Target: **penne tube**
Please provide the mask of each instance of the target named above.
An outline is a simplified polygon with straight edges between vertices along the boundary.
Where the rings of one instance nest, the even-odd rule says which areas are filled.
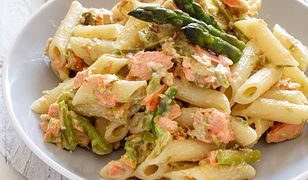
[[[272,125],[273,127],[273,121],[271,121],[259,118],[248,118],[248,121],[251,126],[252,123],[255,128],[255,130],[257,134],[257,139],[259,139]]]
[[[264,93],[261,97],[263,98],[279,100],[283,100],[287,101],[291,103],[302,105],[308,104],[307,98],[305,96],[301,91],[293,90],[286,90],[272,89]]]
[[[145,88],[147,84],[146,81],[135,81],[119,80],[114,81],[109,89],[116,101],[116,102],[123,103],[129,102],[129,101],[131,97],[137,90]],[[86,83],[85,83],[78,89],[73,99],[72,104],[75,105],[82,104],[97,103],[97,97],[95,91],[96,91],[96,87],[90,84]],[[122,90],[125,89],[125,91]]]
[[[308,78],[305,74],[305,73],[300,70],[299,68],[295,67],[286,67],[288,68],[284,68],[282,76],[283,79],[288,78],[289,78],[293,81],[300,84],[301,86],[300,90],[305,94],[306,98],[308,98]]]
[[[72,34],[73,29],[80,21],[80,17],[83,10],[83,9],[82,5],[77,1],[73,1],[71,5],[69,10],[67,14],[61,23],[61,24],[57,30],[48,48],[48,52],[47,53],[51,61],[51,67],[52,69],[58,77],[62,80],[69,78],[69,70],[64,66],[66,65],[67,47],[69,43],[70,38]]]
[[[97,117],[96,119],[95,117],[95,127],[98,132],[102,138],[103,137],[105,136],[106,129],[108,125],[110,122],[110,121],[106,119],[101,117]]]
[[[194,113],[200,108],[192,107],[190,108],[182,108],[181,111],[181,115],[177,118],[175,119],[181,127],[183,127],[189,129],[193,129],[193,117]]]
[[[235,94],[243,83],[249,78],[253,70],[256,66],[259,59],[259,51],[251,41],[246,44],[246,47],[243,52],[243,55],[238,63],[235,63],[231,68],[231,72],[233,72],[233,75],[231,80],[230,83],[232,90],[232,96],[233,98]]]
[[[104,54],[108,54],[112,53],[115,49],[114,42],[112,41],[103,40],[97,39],[93,39],[78,37],[71,37],[70,40],[70,47],[75,54],[79,57],[81,58],[89,65],[93,64],[96,60]]]
[[[206,157],[209,152],[218,148],[214,145],[205,143],[195,140],[185,139],[187,140],[175,140],[170,142],[156,158],[149,160],[144,161],[136,170],[136,177],[143,179],[157,179],[163,177],[164,173],[166,173],[168,163],[175,162],[188,161],[193,162],[198,161]],[[181,149],[181,151],[178,150]]]
[[[125,25],[123,30],[122,32],[117,39],[115,43],[115,47],[118,49],[122,50],[126,50],[135,49],[140,47],[142,43],[141,42],[138,35],[140,30],[141,30],[147,27],[148,25],[148,23],[137,19],[133,17],[130,17]]]
[[[126,58],[117,57],[112,55],[106,54],[104,54],[88,68],[93,74],[117,74],[120,70],[122,68],[128,63],[128,59]]]
[[[112,8],[112,10],[113,20],[120,23],[126,23],[129,18],[128,13],[134,9],[138,6],[139,2],[135,0],[122,0]]]
[[[299,65],[297,61],[293,58],[289,51],[286,50],[276,38],[273,34],[268,28],[266,23],[261,19],[250,19],[248,20],[243,20],[235,22],[234,25],[244,33],[247,37],[253,41],[256,45],[264,54],[269,60],[272,63],[276,65],[285,66],[293,66],[295,67]]]
[[[276,24],[273,29],[273,33],[275,36],[287,50],[289,50],[292,56],[296,59],[299,64],[299,69],[300,69],[305,72],[308,66],[308,50],[300,41],[296,39],[291,35],[284,29],[280,26],[277,24]]]
[[[278,82],[282,75],[282,68],[280,68],[273,66],[266,66],[251,76],[238,90],[235,94],[234,99],[236,103],[244,104],[248,104],[254,101],[255,100],[265,92],[271,88],[274,84]]]
[[[201,88],[194,85],[190,83],[185,83],[178,79],[174,79],[174,86],[177,90],[176,98],[177,98],[183,101],[202,108],[215,108],[224,112],[229,113],[230,111],[230,104],[227,97],[221,92],[214,90],[205,88]]]
[[[145,81],[134,81],[120,80],[115,82],[114,82],[111,88],[111,91],[113,95],[114,95],[118,102],[124,103],[129,102],[130,99],[133,94],[139,89],[145,88],[147,86],[147,82]]]
[[[257,137],[257,132],[252,128],[249,126],[248,122],[246,122],[240,118],[236,117],[232,117],[232,119],[231,124],[234,135],[234,137],[235,141],[241,145],[243,147],[248,146],[252,144],[257,141],[258,135]]]
[[[121,124],[123,123],[113,122],[109,122],[109,124],[107,125],[104,137],[109,143],[113,143],[118,142],[124,138],[127,135],[128,131],[128,127],[127,123]]]
[[[123,29],[123,26],[119,24],[109,24],[105,25],[89,26],[85,26],[79,25],[73,28],[73,36],[87,38],[97,38],[107,40],[113,40],[117,38],[121,33]]]
[[[275,100],[271,99],[259,98],[249,105],[242,105],[238,104],[233,107],[232,111],[232,115],[239,116],[248,117],[252,117],[270,120],[272,121],[276,121],[288,124],[301,124],[306,120],[308,119],[308,106],[295,104],[284,101]]]
[[[59,84],[57,87],[51,90],[43,91],[43,96],[37,100],[33,103],[31,109],[35,112],[41,114],[47,114],[49,106],[53,103],[55,103],[59,95],[64,91],[70,90],[72,88],[74,80],[72,79],[71,79],[64,81],[65,82]]]
[[[232,180],[253,179],[253,178],[256,174],[256,173],[253,167],[246,163],[242,163],[242,164],[230,166],[216,165],[218,166],[212,166],[208,164],[202,164],[198,166],[196,166],[192,168],[181,170],[176,171],[172,171],[168,173],[164,176],[166,178],[178,180],[196,179],[209,180],[218,180],[216,179]]]

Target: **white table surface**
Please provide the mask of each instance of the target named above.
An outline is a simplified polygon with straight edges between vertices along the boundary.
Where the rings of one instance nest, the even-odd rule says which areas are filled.
[[[0,179],[18,180],[25,179],[41,180],[50,179],[54,180],[67,179],[64,177],[48,166],[43,162],[27,148],[15,131],[7,115],[2,96],[2,91],[0,94]],[[14,40],[18,32],[23,25],[29,18],[32,13],[48,0],[0,0],[0,70],[1,72],[2,62],[4,61],[10,46]],[[308,5],[308,0],[304,0]]]

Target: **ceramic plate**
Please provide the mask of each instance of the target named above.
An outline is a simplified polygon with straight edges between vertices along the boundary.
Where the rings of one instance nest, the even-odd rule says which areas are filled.
[[[9,54],[3,70],[3,87],[6,104],[11,118],[17,131],[24,141],[33,152],[51,167],[70,179],[99,179],[99,169],[109,161],[119,157],[120,151],[108,156],[98,156],[86,150],[79,148],[73,153],[62,150],[58,148],[54,145],[43,142],[43,134],[40,129],[39,125],[40,121],[39,116],[31,111],[30,107],[34,100],[40,97],[42,90],[50,89],[56,86],[59,82],[49,67],[48,59],[43,54],[47,39],[53,35],[60,22],[65,15],[72,0],[54,0],[48,2],[38,11],[34,14],[30,20],[22,30],[16,40]],[[262,161],[253,165],[256,167],[257,174],[256,179],[290,179],[308,170],[308,130],[300,138],[280,144],[271,145],[267,145],[261,142],[258,146],[262,152]],[[294,0],[263,0],[262,11],[260,16],[265,19],[272,28],[273,23],[278,23],[296,37],[300,39],[304,44],[308,45],[308,40],[307,36],[308,30],[308,8],[303,4]],[[118,1],[114,0],[103,1],[101,0],[82,0],[81,3],[87,7],[99,7],[110,8]]]

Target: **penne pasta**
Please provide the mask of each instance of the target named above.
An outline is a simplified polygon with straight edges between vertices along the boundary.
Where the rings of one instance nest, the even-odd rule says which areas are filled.
[[[243,52],[243,55],[238,63],[234,64],[231,68],[231,71],[234,72],[234,75],[233,75],[230,83],[232,90],[233,97],[234,95],[238,90],[243,83],[248,79],[251,74],[253,70],[256,66],[258,62],[259,58],[259,51],[251,41],[246,44],[246,47]]]
[[[166,173],[167,168],[167,164],[172,162],[189,161],[197,161],[202,159],[206,157],[209,152],[218,148],[214,145],[208,144],[195,140],[191,140],[187,139],[188,140],[175,140],[170,142],[156,158],[150,160],[146,159],[146,161],[141,164],[136,170],[135,174],[137,178],[144,179],[157,179],[163,177],[164,173]],[[181,149],[181,151],[178,150]]]
[[[48,48],[48,55],[51,60],[51,67],[57,76],[62,80],[69,78],[69,71],[66,67],[67,46],[68,46],[73,29],[77,24],[79,24],[81,14],[83,10],[82,6],[79,2],[75,1],[71,4],[71,6],[67,14],[61,24],[58,28]]]
[[[208,108],[212,107],[228,113],[230,112],[230,104],[227,97],[222,93],[211,89],[203,88],[198,87],[190,83],[185,83],[178,79],[174,79],[174,86],[177,90],[176,98],[202,108]]]
[[[94,74],[116,74],[128,63],[128,59],[126,58],[119,57],[112,55],[108,54],[104,54],[87,69],[92,72]]]
[[[275,36],[287,50],[289,50],[292,56],[296,59],[299,64],[298,68],[305,72],[307,70],[308,64],[308,50],[300,41],[296,39],[291,35],[284,29],[280,26],[277,24],[276,24],[273,29],[273,33]]]
[[[223,165],[212,166],[208,164],[203,164],[199,166],[196,166],[192,168],[177,171],[173,171],[169,173],[165,176],[167,178],[179,180],[196,179],[217,180],[215,179],[233,180],[252,179],[255,175],[255,171],[253,167],[245,163],[241,164],[232,166],[221,166]]]
[[[276,65],[285,66],[294,66],[294,67],[298,66],[298,62],[293,58],[289,51],[286,50],[276,38],[273,34],[268,28],[266,23],[261,19],[250,19],[248,20],[244,20],[235,22],[234,25],[244,33],[247,37],[253,41],[256,45],[264,54],[269,60],[272,63]]]
[[[253,148],[265,132],[267,142],[280,142],[298,137],[304,130],[305,122],[308,118],[308,79],[304,73],[308,65],[308,51],[306,47],[277,24],[271,33],[263,19],[252,18],[259,11],[261,0],[238,1],[230,0],[120,0],[110,11],[102,8],[85,8],[75,0],[54,36],[48,40],[48,46],[45,52],[49,57],[52,69],[63,82],[53,89],[43,92],[43,96],[32,104],[32,110],[41,114],[41,128],[44,133],[44,141],[54,144],[65,150],[72,151],[80,147],[87,148],[100,156],[122,148],[125,152],[116,160],[109,161],[99,172],[103,179],[170,179],[181,180],[252,179],[255,175],[255,169],[247,163],[259,162],[261,154],[259,150]]]
[[[301,86],[300,90],[305,94],[306,98],[308,98],[308,78],[299,68],[295,67],[286,67],[288,68],[284,68],[282,76],[283,80],[285,78],[289,78],[293,81],[300,84]]]
[[[275,100],[271,99],[259,98],[249,105],[240,105],[238,104],[233,107],[232,111],[232,115],[239,116],[248,117],[252,117],[270,120],[290,124],[302,124],[307,118],[308,120],[308,106],[295,104],[284,101]]]
[[[235,102],[234,101],[234,97],[236,93],[240,87],[250,76],[257,64],[259,60],[259,51],[256,47],[253,42],[249,41],[246,45],[246,47],[243,52],[243,55],[238,63],[234,64],[231,68],[231,71],[234,72],[234,73],[230,82],[230,86],[227,90],[225,94],[229,93],[228,96],[231,106],[233,106]]]
[[[249,124],[254,126],[255,128],[255,130],[257,134],[257,139],[259,139],[272,125],[273,127],[273,121],[266,120],[259,118],[248,118],[248,122]]]
[[[31,108],[34,112],[42,114],[46,114],[48,111],[49,106],[56,101],[59,95],[64,91],[70,90],[72,88],[74,80],[72,78],[61,83],[55,88],[51,90],[49,90],[43,91],[43,96],[37,100],[33,103]]]
[[[115,49],[114,42],[112,41],[103,40],[97,39],[93,39],[77,37],[71,37],[70,40],[70,47],[75,54],[79,57],[81,58],[89,65],[93,64],[98,58],[104,54],[108,54],[112,53]]]
[[[249,126],[248,122],[245,121],[240,118],[236,117],[232,117],[231,126],[232,124],[232,129],[234,133],[234,137],[235,141],[241,145],[242,147],[251,145],[257,141],[257,133],[254,129]]]
[[[133,81],[119,80],[112,84],[111,91],[117,100],[118,101],[122,103],[129,102],[130,99],[133,94],[139,89],[145,88],[147,84],[146,81]],[[125,90],[125,91],[122,90],[126,89]]]
[[[134,0],[122,0],[112,8],[112,10],[113,20],[120,23],[126,23],[126,22],[129,18],[128,14],[131,10],[135,9],[138,5],[138,1]]]
[[[95,118],[95,127],[102,138],[103,137],[105,136],[105,134],[108,124],[110,123],[110,121],[104,118],[100,118],[102,117],[98,118]]]
[[[118,49],[122,50],[126,50],[135,49],[140,47],[142,43],[141,42],[138,35],[139,31],[143,29],[148,26],[148,23],[139,20],[132,17],[130,17],[125,25],[123,30],[117,39],[115,43],[115,47]]]
[[[109,122],[109,124],[107,125],[104,137],[109,143],[113,143],[118,142],[124,138],[127,135],[128,131],[128,127],[127,123],[122,124],[117,122]]]
[[[302,105],[308,104],[307,98],[305,96],[301,91],[291,90],[286,90],[272,89],[266,92],[261,96],[262,98],[273,99],[278,100],[287,101],[291,103]]]
[[[88,26],[83,26],[81,25],[74,27],[73,32],[73,36],[87,38],[97,38],[107,40],[115,40],[121,33],[123,29],[123,26],[119,24],[109,24],[107,25]]]
[[[254,101],[255,100],[265,92],[271,88],[274,84],[278,82],[282,75],[282,68],[280,68],[273,66],[266,66],[254,74],[244,83],[242,85],[235,94],[234,99],[236,103],[244,104],[248,104]]]

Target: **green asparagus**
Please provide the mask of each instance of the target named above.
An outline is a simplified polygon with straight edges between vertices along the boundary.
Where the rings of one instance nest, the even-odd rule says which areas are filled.
[[[129,13],[129,15],[141,20],[149,22],[153,22],[159,24],[171,24],[178,27],[182,27],[186,26],[191,23],[196,23],[201,25],[203,29],[206,29],[211,35],[216,36],[236,47],[242,50],[245,48],[245,43],[237,39],[236,37],[220,31],[218,30],[214,27],[196,19],[181,11],[168,9],[158,6],[143,6],[137,8]]]
[[[261,152],[258,150],[247,149],[241,150],[229,150],[231,149],[225,150],[221,150],[220,148],[217,153],[217,160],[218,164],[223,165],[236,165],[244,162],[249,163],[255,162],[259,160],[260,160]]]
[[[68,150],[73,151],[76,147],[78,144],[78,140],[76,134],[75,134],[73,125],[72,118],[68,110],[68,108],[64,100],[59,103],[59,117],[61,121],[62,123],[63,121],[63,127],[64,127],[62,131],[64,139],[64,148]]]
[[[223,54],[227,56],[229,58],[235,63],[239,61],[242,55],[242,52],[237,48],[233,46],[219,38],[211,35],[209,32],[204,29],[203,29],[201,25],[194,23],[192,23],[182,28],[183,31],[186,36],[191,42],[196,44],[202,47],[205,47],[210,49],[214,52],[218,54]]]
[[[83,128],[85,132],[85,133],[89,138],[91,141],[92,151],[97,154],[101,155],[105,155],[106,154],[111,153],[112,149],[112,145],[106,141],[103,137],[101,137],[95,128],[88,120],[81,116],[76,114],[76,119]]]
[[[173,1],[177,6],[178,8],[187,13],[191,16],[197,19],[206,23],[207,24],[211,25],[217,29],[221,31],[223,31],[221,27],[218,24],[214,17],[209,13],[205,12],[201,6],[193,0],[173,0]]]
[[[162,115],[166,112],[167,112],[168,107],[171,103],[173,99],[174,99],[177,92],[178,91],[174,88],[170,88],[166,91],[165,96],[165,97],[161,99],[157,109],[156,110],[153,115],[151,122],[151,127],[153,134],[157,137],[159,137],[160,131],[161,131],[159,127],[157,125],[154,120],[157,116],[161,116]]]

